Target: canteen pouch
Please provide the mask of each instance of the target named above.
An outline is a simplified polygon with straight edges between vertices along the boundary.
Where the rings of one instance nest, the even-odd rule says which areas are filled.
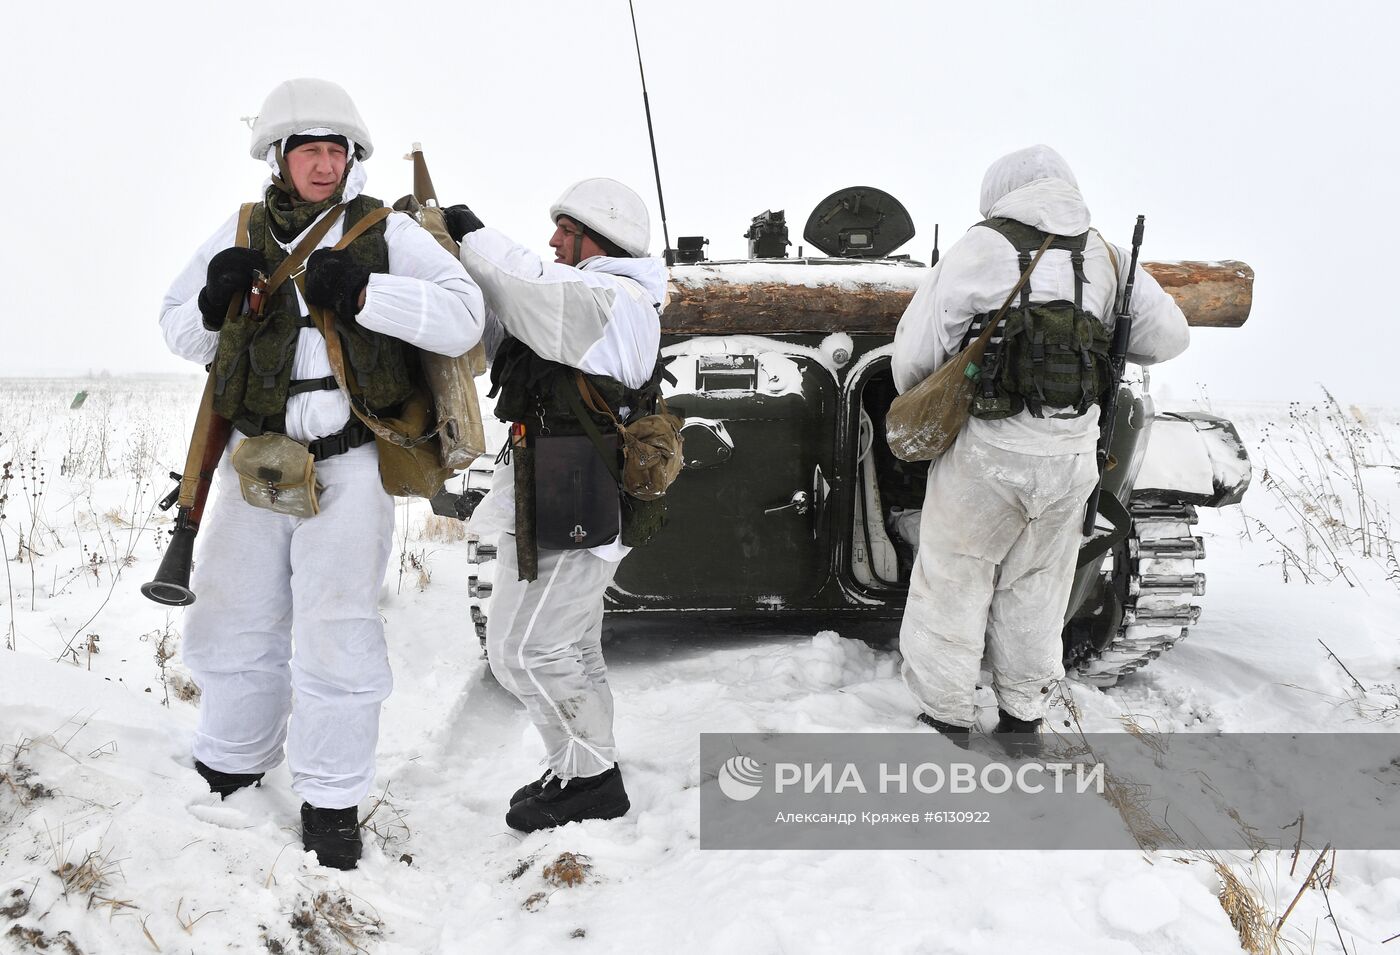
[[[316,480],[314,459],[306,446],[282,434],[269,433],[243,440],[236,447],[231,459],[244,500],[252,506],[299,518],[310,518],[319,513],[319,487]]]
[[[618,482],[588,435],[531,435],[530,446],[534,453],[535,534],[538,548],[544,550],[573,550],[595,547],[617,540],[620,528]],[[617,435],[607,435],[602,438],[615,460],[618,451]]]
[[[679,416],[668,412],[662,400],[658,413],[643,416],[619,428],[623,439],[624,460],[621,475],[622,488],[627,495],[643,501],[659,500],[675,480],[683,466],[683,437],[680,432],[682,420]]]

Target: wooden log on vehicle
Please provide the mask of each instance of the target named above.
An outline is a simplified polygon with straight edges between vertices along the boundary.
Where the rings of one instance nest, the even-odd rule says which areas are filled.
[[[1247,264],[1237,261],[1208,262],[1183,261],[1179,262],[1147,262],[1142,265],[1177,302],[1192,327],[1239,327],[1245,323],[1251,311],[1254,272]]]
[[[892,334],[912,295],[927,272],[921,268],[877,263],[807,264],[796,261],[677,266],[672,269],[668,303],[661,317],[662,332],[672,334],[851,333]],[[1143,266],[1175,298],[1193,327],[1238,327],[1247,320],[1252,302],[1253,270],[1243,262],[1143,262]]]

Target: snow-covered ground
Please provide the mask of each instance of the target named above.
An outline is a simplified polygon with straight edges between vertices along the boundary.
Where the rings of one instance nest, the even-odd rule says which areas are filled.
[[[723,852],[698,850],[699,732],[911,731],[913,707],[898,677],[897,654],[827,633],[689,642],[664,635],[607,645],[631,814],[521,837],[503,824],[507,794],[539,773],[539,743],[515,702],[490,679],[465,611],[466,543],[420,503],[400,505],[399,551],[381,595],[398,687],[386,705],[367,859],[351,874],[319,868],[299,849],[297,806],[285,768],[220,804],[192,771],[186,743],[198,706],[178,657],[180,618],[141,597],[137,587],[153,574],[169,518],[151,509],[179,468],[200,385],[195,378],[0,382],[0,487],[5,578],[0,587],[0,626],[13,650],[0,648],[0,952],[545,952],[858,952],[1215,953],[1241,949],[1212,860],[1182,852]],[[1303,731],[1400,728],[1400,568],[1386,540],[1399,536],[1389,511],[1400,499],[1400,411],[1335,407],[1322,398],[1308,405],[1215,407],[1239,423],[1258,468],[1244,506],[1203,514],[1209,584],[1202,621],[1179,647],[1109,691],[1067,683],[1086,731],[1118,731],[1126,718],[1160,730]],[[1400,852],[1342,851],[1287,916],[1281,951],[1388,952],[1382,941],[1400,932]],[[1306,851],[1292,874],[1288,855],[1218,857],[1272,919],[1289,907],[1317,853]],[[564,852],[585,858],[582,871],[556,864]]]

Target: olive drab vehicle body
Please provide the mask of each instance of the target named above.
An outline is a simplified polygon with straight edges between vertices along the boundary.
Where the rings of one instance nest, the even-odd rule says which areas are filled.
[[[748,235],[752,259],[706,261],[703,238],[682,237],[662,321],[662,354],[675,383],[666,387],[667,404],[684,414],[684,470],[666,495],[669,522],[654,541],[622,563],[606,599],[605,631],[706,633],[836,631],[847,636],[894,636],[903,612],[915,549],[900,531],[917,524],[929,464],[898,461],[884,441],[884,417],[895,394],[890,365],[895,326],[928,266],[891,253],[915,234],[909,216],[892,196],[864,187],[838,191],[816,207],[803,234],[825,257],[789,257],[783,212],[758,215]],[[1134,515],[1132,533],[1103,559],[1079,568],[1064,628],[1066,669],[1103,686],[1143,665],[1182,638],[1201,612],[1195,600],[1204,590],[1202,541],[1192,533],[1197,509],[1238,502],[1249,484],[1249,459],[1231,423],[1206,414],[1165,412],[1154,405],[1145,371],[1132,367],[1121,388],[1112,453],[1117,464],[1104,477],[1104,488]],[[1150,264],[1195,324],[1239,324],[1248,313],[1252,273],[1240,263]],[[472,613],[481,633],[489,610],[490,541],[473,545]],[[1168,273],[1184,268],[1191,274],[1179,291]]]

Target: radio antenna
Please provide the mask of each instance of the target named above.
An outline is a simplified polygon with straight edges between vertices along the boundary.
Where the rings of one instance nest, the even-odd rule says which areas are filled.
[[[664,255],[667,266],[674,265],[675,255],[670,245],[668,228],[653,126],[636,22],[633,0],[628,0],[636,48],[645,111],[659,202],[665,247]]]

